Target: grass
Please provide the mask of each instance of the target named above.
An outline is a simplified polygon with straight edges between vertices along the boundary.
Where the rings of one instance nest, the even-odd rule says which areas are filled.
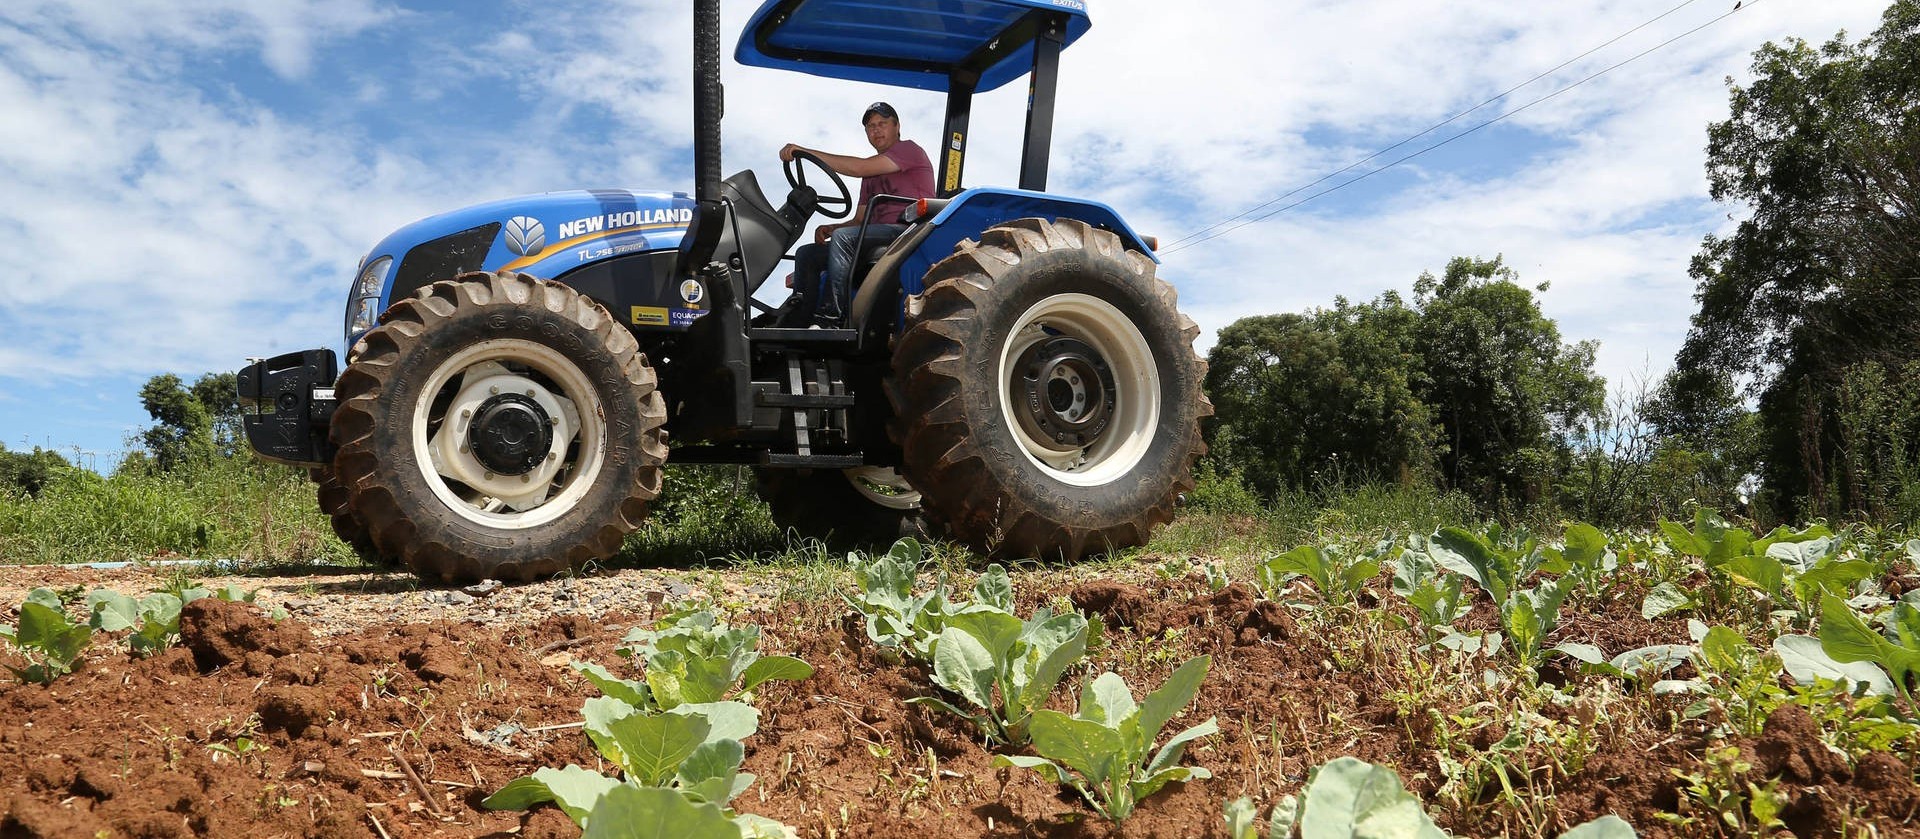
[[[1235,578],[1251,579],[1254,567],[1273,555],[1299,545],[1368,541],[1392,534],[1430,533],[1444,524],[1476,523],[1480,518],[1470,499],[1456,491],[1443,493],[1429,487],[1389,485],[1334,486],[1292,491],[1268,503],[1257,499],[1233,481],[1202,470],[1199,483],[1178,516],[1143,549],[1147,555],[1184,557],[1197,556],[1219,560]]]
[[[335,539],[325,516],[318,511],[310,484],[301,470],[224,458],[182,473],[160,475],[125,473],[104,477],[83,469],[66,469],[37,496],[0,495],[0,565],[51,564],[146,560],[167,558],[236,560],[244,565],[351,562],[351,552]]]
[[[37,497],[0,494],[0,565],[57,564],[165,559],[220,559],[260,569],[305,564],[360,565],[349,549],[335,538],[303,470],[229,457],[173,474],[122,473],[104,477],[78,467],[62,473]],[[1413,488],[1363,486],[1302,492],[1261,504],[1232,483],[1205,476],[1174,524],[1161,530],[1150,544],[1104,561],[1129,563],[1143,556],[1203,556],[1222,559],[1244,571],[1277,549],[1364,533],[1431,531],[1437,524],[1474,520],[1471,505],[1463,496]],[[619,567],[762,566],[784,572],[842,558],[819,542],[781,531],[754,492],[751,469],[731,466],[668,466],[663,493],[645,523],[607,564]],[[940,567],[956,573],[985,563],[959,546],[939,545],[930,554]]]

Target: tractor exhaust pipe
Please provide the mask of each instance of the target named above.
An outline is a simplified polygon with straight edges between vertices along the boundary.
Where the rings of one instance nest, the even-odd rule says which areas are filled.
[[[720,201],[721,196],[721,123],[724,107],[724,94],[721,79],[720,0],[695,0],[693,67],[694,95],[694,157],[696,172],[696,200],[703,203]]]

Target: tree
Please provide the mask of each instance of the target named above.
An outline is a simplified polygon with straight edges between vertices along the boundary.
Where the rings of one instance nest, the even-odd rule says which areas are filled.
[[[1223,329],[1210,355],[1206,386],[1216,410],[1210,443],[1214,461],[1234,465],[1255,491],[1270,498],[1285,487],[1308,486],[1319,480],[1408,480],[1427,471],[1432,461],[1433,426],[1412,385],[1418,369],[1411,356],[1414,314],[1391,292],[1370,304],[1354,305],[1341,299],[1332,310],[1244,318]]]
[[[35,447],[31,453],[10,451],[0,443],[0,492],[19,492],[35,498],[61,473],[71,468],[71,464],[62,456],[56,452]]]
[[[230,457],[236,452],[240,415],[232,373],[209,373],[201,376],[189,387],[176,375],[170,373],[153,376],[140,390],[142,405],[157,423],[141,433],[140,440],[157,472],[171,472],[193,463],[203,463],[217,456]]]
[[[1208,392],[1217,409],[1210,442],[1215,460],[1239,471],[1255,490],[1271,497],[1281,488],[1308,486],[1328,475],[1357,481],[1438,479],[1441,486],[1466,490],[1494,512],[1510,514],[1541,498],[1569,458],[1569,431],[1601,409],[1603,383],[1591,373],[1594,344],[1562,345],[1557,328],[1498,259],[1452,259],[1442,278],[1422,274],[1412,308],[1392,291],[1365,305],[1339,300],[1333,309],[1245,318],[1223,329],[1209,357]]]
[[[1415,299],[1420,315],[1415,347],[1424,369],[1422,396],[1442,430],[1439,470],[1444,485],[1465,491],[1498,514],[1512,515],[1544,498],[1553,476],[1566,467],[1570,432],[1604,408],[1604,381],[1591,372],[1597,345],[1590,341],[1563,345],[1555,322],[1542,314],[1531,292],[1517,283],[1518,275],[1497,256],[1492,261],[1461,257],[1451,260],[1440,278],[1424,272],[1415,285]]]
[[[211,422],[210,427],[213,449],[218,456],[229,457],[239,454],[242,443],[242,411],[238,400],[237,373],[231,372],[207,373],[196,379],[191,388],[192,395],[209,413]]]
[[[1677,380],[1696,382],[1719,376],[1736,378],[1757,402],[1766,490],[1803,514],[1847,512],[1867,506],[1854,488],[1841,423],[1839,387],[1863,364],[1896,371],[1920,355],[1920,138],[1920,12],[1920,1],[1900,0],[1886,9],[1880,29],[1856,45],[1839,36],[1817,50],[1797,38],[1756,51],[1751,85],[1730,85],[1730,116],[1708,127],[1708,175],[1714,199],[1746,205],[1752,212],[1727,237],[1709,236],[1690,266],[1699,307],[1674,369]],[[1689,414],[1683,404],[1670,422],[1698,431],[1726,419]],[[1882,378],[1886,387],[1913,386]]]

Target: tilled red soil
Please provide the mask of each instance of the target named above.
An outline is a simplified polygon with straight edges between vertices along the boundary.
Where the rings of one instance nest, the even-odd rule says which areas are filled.
[[[49,686],[0,683],[0,837],[187,836],[578,836],[559,811],[490,812],[478,805],[487,794],[541,766],[604,768],[578,728],[580,703],[597,692],[566,665],[573,658],[615,665],[620,636],[644,615],[554,617],[528,627],[501,629],[451,622],[380,626],[318,640],[297,618],[274,623],[252,605],[200,599],[184,614],[185,645],[148,660],[133,659],[100,638],[83,669]],[[1118,669],[1138,695],[1194,653],[1214,656],[1200,699],[1168,731],[1216,716],[1222,733],[1191,748],[1187,762],[1209,767],[1213,779],[1175,786],[1147,801],[1122,827],[1100,820],[1078,797],[1027,772],[993,769],[990,753],[959,720],[905,701],[932,691],[919,666],[882,659],[838,603],[793,604],[733,618],[765,627],[762,651],[796,654],[816,666],[812,679],[762,688],[760,733],[749,739],[746,769],[759,777],[734,806],[784,822],[802,837],[1187,837],[1224,835],[1223,802],[1250,794],[1262,808],[1301,788],[1311,767],[1345,754],[1398,767],[1411,790],[1430,800],[1442,785],[1433,721],[1407,703],[1407,678],[1385,650],[1335,650],[1280,604],[1259,600],[1241,584],[1213,594],[1184,581],[1147,588],[1102,582],[1022,595],[1026,606],[1060,597],[1103,619],[1098,665]],[[1776,777],[1790,805],[1782,818],[1797,836],[1837,836],[1870,823],[1880,836],[1920,835],[1911,824],[1920,801],[1911,766],[1885,754],[1852,765],[1822,744],[1813,720],[1789,705],[1755,738],[1736,741],[1759,781]],[[1667,725],[1664,739],[1645,737],[1653,723],[1587,721],[1601,751],[1576,772],[1514,779],[1556,797],[1552,831],[1610,812],[1628,819],[1644,836],[1713,835],[1710,830],[1677,830],[1658,816],[1681,806],[1675,769],[1696,770],[1705,742],[1687,726]],[[1445,828],[1464,836],[1524,835],[1523,822],[1481,806],[1429,807]],[[1635,644],[1684,641],[1684,626],[1624,622]],[[1493,724],[1474,730],[1475,747],[1488,748],[1505,733]]]

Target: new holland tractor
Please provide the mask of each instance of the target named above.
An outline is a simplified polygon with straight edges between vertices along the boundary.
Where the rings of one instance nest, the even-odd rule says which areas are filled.
[[[1060,53],[1090,28],[1083,0],[769,0],[751,16],[734,55],[741,64],[946,93],[945,125],[937,147],[939,197],[909,202],[905,234],[860,256],[847,321],[838,328],[779,328],[756,316],[754,293],[780,267],[816,213],[843,219],[854,207],[846,182],[805,154],[786,166],[787,194],[776,206],[748,170],[721,178],[720,0],[694,2],[694,194],[595,188],[510,198],[423,219],[386,236],[360,263],[345,305],[345,369],[331,348],[254,361],[238,377],[249,444],[262,459],[307,467],[337,533],[365,556],[438,580],[532,579],[613,555],[661,491],[665,463],[751,465],[776,522],[807,535],[886,539],[917,526],[995,556],[1065,560],[1144,543],[1191,487],[1206,402],[1194,323],[1177,310],[1175,290],[1157,276],[1153,245],[1104,204],[1045,191]],[[1031,86],[1018,188],[963,187],[972,96],[1026,78]]]

